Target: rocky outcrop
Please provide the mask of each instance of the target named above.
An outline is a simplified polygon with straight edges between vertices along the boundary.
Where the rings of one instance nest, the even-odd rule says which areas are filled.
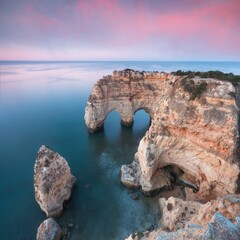
[[[130,70],[114,71],[112,75],[104,77],[95,84],[85,111],[85,121],[90,133],[102,128],[107,114],[113,110],[120,113],[123,124],[129,126],[133,124],[134,113],[140,109],[144,109],[151,116],[151,126],[141,141],[132,164],[123,166],[121,170],[121,182],[129,187],[140,188],[144,193],[152,195],[160,190],[171,188],[173,183],[183,184],[186,188],[186,199],[191,200],[197,200],[205,202],[220,196],[237,191],[237,181],[239,174],[239,169],[236,151],[236,144],[238,136],[238,109],[235,98],[236,94],[235,88],[230,82],[207,78],[201,79],[197,77],[190,79],[161,72],[140,72]],[[199,86],[204,80],[205,84],[204,92]],[[194,97],[190,92],[194,90]]]
[[[238,216],[235,220],[236,223],[233,223],[225,217],[218,213],[216,213],[208,224],[203,227],[198,225],[191,225],[185,228],[180,229],[174,232],[167,232],[163,230],[159,230],[154,232],[148,233],[150,232],[139,233],[133,234],[125,240],[154,240],[191,240],[195,239],[200,240],[205,240],[209,239],[214,240],[238,240],[240,237],[240,219]]]
[[[159,201],[160,208],[161,214],[160,226],[164,227],[171,231],[175,231],[181,228],[185,228],[186,223],[190,221],[194,215],[196,215],[202,205],[201,203],[194,201],[184,201],[180,199],[172,197],[171,197],[167,200],[164,198],[160,198]]]
[[[34,178],[35,198],[42,210],[46,213],[47,217],[50,217],[58,215],[62,212],[63,208],[63,202],[69,199],[71,195],[71,191],[74,183],[76,179],[71,174],[69,166],[65,159],[55,152],[46,146],[42,146],[38,152],[37,157],[34,168]]]
[[[160,207],[162,214],[162,219],[160,220],[159,229],[151,232],[146,231],[146,232],[132,234],[128,239],[158,240],[190,239],[208,239],[235,240],[240,238],[240,195],[225,195],[227,196],[212,201],[205,204],[202,204],[198,202],[190,201],[185,201],[171,197],[167,200],[163,198],[159,200]]]
[[[160,226],[166,227],[171,231],[175,231],[188,225],[194,224],[197,225],[204,225],[208,223],[213,217],[216,212],[221,214],[228,219],[233,222],[235,221],[236,217],[240,217],[240,195],[225,195],[227,196],[217,198],[216,200],[212,200],[204,204],[194,201],[184,201],[180,199],[171,197],[167,200],[164,198],[160,198],[159,201],[160,210],[162,214],[162,217],[160,221]]]
[[[166,78],[169,74],[162,73],[158,73],[158,75],[151,73],[144,73],[128,71],[114,71],[112,76],[105,76],[96,83],[89,98],[85,112],[85,122],[90,132],[95,132],[103,127],[105,119],[110,111],[116,110],[121,116],[121,121],[124,126],[132,126],[135,112],[141,109],[145,109],[152,118],[159,104],[158,102],[164,100],[165,97],[160,93],[165,89],[167,82],[164,85],[162,80]],[[160,81],[155,81],[156,77]],[[176,78],[172,77],[172,81]]]
[[[60,240],[63,235],[63,233],[61,229],[54,219],[52,218],[48,218],[40,224],[39,229],[38,227],[37,235],[36,239],[39,240]]]

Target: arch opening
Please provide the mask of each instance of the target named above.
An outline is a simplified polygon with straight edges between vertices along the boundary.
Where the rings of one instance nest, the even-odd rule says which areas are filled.
[[[116,109],[113,109],[108,112],[102,122],[104,123],[102,123],[105,127],[105,125],[111,125],[114,121],[114,124],[121,122],[122,125],[126,127],[131,127],[135,124],[135,128],[142,127],[143,127],[146,125],[149,127],[151,123],[151,116],[148,110],[144,108],[138,108],[133,114],[129,114],[126,116],[122,113]],[[118,114],[120,118],[120,122],[119,119],[116,122],[116,114]],[[113,111],[115,116],[112,120],[112,117],[109,117],[109,115],[112,115]],[[110,118],[112,122],[111,124],[110,124],[110,120],[106,120]],[[108,121],[107,123],[105,122]]]
[[[151,123],[151,118],[149,113],[144,109],[138,109],[135,113],[133,117],[132,123],[133,123],[131,128],[122,123],[122,116],[117,109],[112,109],[106,116],[103,122],[103,126],[104,134],[105,135],[107,139],[112,139],[114,142],[121,139],[122,135],[129,135],[128,138],[134,139],[139,142],[149,128]]]
[[[143,136],[148,129],[149,129],[151,122],[151,118],[149,113],[144,109],[137,109],[139,110],[135,111],[134,116],[133,133],[135,135],[139,135]]]
[[[120,123],[121,119],[121,116],[118,111],[114,110],[111,110],[107,115],[104,120],[104,134],[107,140],[109,140],[109,142],[118,142],[121,134],[121,127]]]

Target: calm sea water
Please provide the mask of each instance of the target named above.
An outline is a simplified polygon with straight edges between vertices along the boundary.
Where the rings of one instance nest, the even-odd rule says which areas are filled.
[[[160,217],[158,211],[157,198],[146,198],[139,193],[140,199],[135,202],[129,195],[129,190],[120,185],[119,176],[120,165],[132,162],[135,153],[139,142],[149,126],[149,116],[143,111],[136,112],[134,125],[132,129],[121,127],[119,114],[115,112],[110,113],[106,120],[104,131],[93,135],[88,133],[84,123],[84,111],[88,96],[96,80],[116,69],[133,68],[139,70],[147,70],[172,71],[180,69],[185,70],[218,70],[240,74],[240,63],[222,62],[20,62],[0,62],[0,202],[0,239],[20,239],[24,240],[35,239],[38,226],[46,218],[34,199],[33,178],[33,168],[37,151],[42,144],[48,145],[62,155],[68,162],[77,181],[72,197],[61,216],[56,219],[63,228],[72,222],[74,226],[71,232],[71,239],[105,239],[122,239],[132,232],[140,231],[150,227],[152,223],[156,225]]]

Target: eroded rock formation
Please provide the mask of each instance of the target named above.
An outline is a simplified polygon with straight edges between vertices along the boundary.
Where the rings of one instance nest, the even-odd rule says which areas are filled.
[[[54,219],[52,218],[48,218],[40,224],[39,229],[38,227],[37,235],[36,239],[39,240],[60,240],[63,235],[63,233],[61,229]]]
[[[34,168],[34,178],[35,198],[42,210],[46,213],[47,217],[50,217],[58,215],[62,212],[63,208],[63,202],[69,199],[71,195],[71,191],[76,178],[71,174],[70,169],[68,164],[64,158],[46,146],[42,146],[38,152],[37,157]]]
[[[146,232],[132,234],[128,239],[129,240],[133,239],[152,240],[156,239],[160,240],[191,239],[210,239],[233,240],[240,239],[240,195],[226,195],[210,202],[203,204],[192,201],[185,201],[171,197],[167,200],[163,198],[159,199],[159,203],[162,214],[162,218],[159,224],[159,229],[150,232],[146,231]],[[139,236],[139,238],[135,237]]]
[[[140,109],[144,109],[151,116],[151,126],[141,141],[132,164],[122,166],[121,173],[121,182],[129,187],[140,188],[145,194],[151,194],[170,187],[175,180],[191,188],[186,188],[186,196],[188,200],[206,201],[230,193],[235,193],[237,189],[237,181],[239,174],[239,169],[236,151],[236,144],[238,136],[238,109],[235,98],[236,90],[230,82],[207,78],[203,79],[196,77],[188,81],[195,86],[199,86],[204,80],[206,87],[203,92],[196,97],[191,96],[191,92],[184,91],[184,78],[161,72],[138,72],[130,70],[124,71],[114,71],[112,75],[104,77],[95,84],[85,111],[85,121],[89,131],[93,132],[102,128],[107,114],[113,110],[120,112],[122,123],[128,126],[133,123],[134,113]]]

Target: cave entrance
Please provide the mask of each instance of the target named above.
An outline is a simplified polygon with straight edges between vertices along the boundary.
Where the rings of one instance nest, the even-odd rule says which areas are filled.
[[[168,165],[162,168],[170,177],[171,181],[171,185],[168,190],[164,191],[166,193],[163,195],[168,195],[167,198],[171,196],[184,199],[186,198],[186,191],[185,193],[186,188],[193,189],[191,190],[195,193],[199,191],[199,188],[197,184],[196,183],[196,179],[193,177],[184,172],[179,166],[175,165]]]

